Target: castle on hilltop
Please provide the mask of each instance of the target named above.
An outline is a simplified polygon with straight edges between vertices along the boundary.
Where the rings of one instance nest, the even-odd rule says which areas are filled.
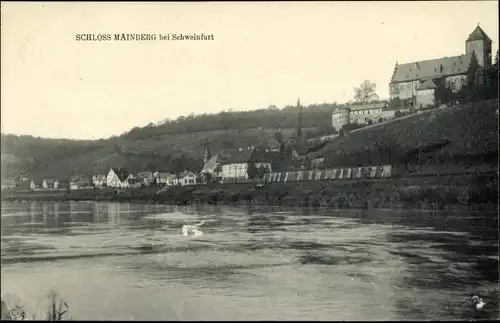
[[[444,87],[456,93],[469,84],[475,85],[484,84],[487,80],[486,76],[492,65],[492,41],[482,29],[479,24],[465,41],[465,54],[454,56],[401,64],[396,64],[389,87],[391,100],[399,99],[404,107],[406,103],[418,109],[423,107],[436,105],[436,91]]]

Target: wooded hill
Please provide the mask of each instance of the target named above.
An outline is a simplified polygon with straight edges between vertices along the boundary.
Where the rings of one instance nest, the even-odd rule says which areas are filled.
[[[156,125],[152,123],[145,127],[137,127],[120,135],[106,139],[90,140],[49,139],[30,136],[2,135],[1,139],[2,165],[2,178],[21,176],[40,178],[67,178],[75,174],[89,175],[106,172],[110,167],[123,167],[132,172],[142,171],[147,169],[180,172],[186,169],[198,172],[202,167],[205,148],[209,148],[213,155],[221,150],[229,151],[254,145],[261,146],[278,146],[276,139],[287,139],[295,135],[298,122],[299,108],[295,106],[288,106],[282,109],[272,106],[266,109],[244,112],[222,112],[217,114],[191,115],[171,121],[167,120]],[[304,107],[302,113],[303,136],[310,137],[334,132],[331,123],[331,116],[336,104],[321,104]]]

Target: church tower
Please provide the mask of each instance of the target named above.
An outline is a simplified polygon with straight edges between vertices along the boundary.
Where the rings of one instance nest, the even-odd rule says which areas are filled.
[[[478,62],[478,65],[482,67],[485,71],[491,68],[492,60],[492,48],[491,50],[492,41],[481,28],[478,23],[478,25],[470,35],[466,41],[466,54],[471,54],[474,52]]]
[[[204,159],[204,163],[205,165],[208,161],[209,159],[210,161],[211,156],[210,152],[208,148],[206,148],[205,151]]]

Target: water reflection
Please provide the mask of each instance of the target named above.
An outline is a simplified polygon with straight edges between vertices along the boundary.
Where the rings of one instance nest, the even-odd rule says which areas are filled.
[[[97,285],[123,291],[113,297],[138,294],[138,289],[154,290],[159,295],[145,296],[150,304],[166,297],[166,289],[175,288],[189,308],[181,319],[199,319],[195,298],[213,307],[208,319],[228,319],[225,306],[230,302],[241,318],[284,319],[288,318],[347,319],[480,319],[498,317],[498,220],[494,215],[469,212],[432,212],[373,210],[346,211],[310,208],[294,209],[253,206],[244,207],[147,205],[127,203],[34,202],[32,203],[2,203],[2,268],[6,270],[10,282],[39,286],[42,282],[34,272],[72,277],[55,286],[64,289],[66,285],[90,295],[99,293],[81,281],[87,275],[77,270],[94,273],[98,263],[100,268],[93,278]],[[182,224],[198,222],[205,219],[203,238],[187,239],[180,234]],[[481,295],[487,304],[485,310],[479,312],[463,303],[463,298],[472,294]],[[74,300],[82,306],[82,318],[96,308],[103,308],[97,297]],[[138,306],[132,299],[117,311],[126,312]],[[162,317],[159,308],[150,313],[142,313],[145,319]],[[272,305],[272,311],[262,313],[262,304]],[[112,285],[120,279],[127,283],[118,286]],[[16,267],[16,262],[24,262],[23,267]],[[74,267],[78,274],[69,271]]]

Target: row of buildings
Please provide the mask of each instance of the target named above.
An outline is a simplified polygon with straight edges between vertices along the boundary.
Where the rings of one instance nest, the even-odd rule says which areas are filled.
[[[198,172],[185,170],[179,174],[159,171],[154,172],[150,171],[144,171],[133,174],[122,168],[112,168],[105,174],[99,174],[93,175],[91,179],[87,180],[84,176],[74,176],[70,184],[70,189],[76,189],[92,187],[98,188],[105,187],[128,188],[156,185],[161,186],[182,186],[203,184],[212,181],[222,181],[241,180],[249,179],[249,167],[255,167],[255,177],[260,176],[272,171],[272,161],[276,159],[280,152],[265,150],[260,150],[253,147],[249,147],[246,149],[240,149],[230,154],[221,153],[211,156],[210,151],[206,148],[203,168]]]
[[[219,182],[249,179],[249,177],[260,177],[272,171],[272,163],[278,159],[279,151],[263,150],[249,147],[245,149],[240,149],[229,154],[221,153],[211,156],[210,151],[206,148],[203,168],[198,172],[186,170],[178,174],[159,171],[142,171],[134,174],[123,168],[111,168],[104,174],[94,174],[93,176],[77,175],[72,176],[68,181],[53,179],[47,179],[39,180],[24,178],[17,180],[7,179],[2,181],[2,189],[53,190],[68,189],[72,190],[79,189],[111,187],[118,188],[134,188],[153,185],[164,186],[177,186],[196,185],[213,181]],[[250,167],[254,167],[254,173],[252,174]]]
[[[468,86],[478,86],[487,82],[487,75],[492,67],[492,41],[480,26],[478,25],[468,37],[465,42],[465,54],[400,64],[396,62],[389,86],[390,97],[388,101],[379,103],[346,105],[335,110],[332,116],[332,124],[337,130],[347,123],[356,123],[363,124],[380,122],[395,117],[396,110],[404,112],[414,109],[419,109],[438,106],[440,104],[439,95],[445,91],[453,93],[457,93]],[[389,102],[396,102],[397,110],[393,106],[389,107]]]
[[[21,177],[18,179],[2,179],[2,189],[12,189],[16,188],[27,189],[37,189],[35,188],[41,189],[50,190],[59,189],[65,185],[61,183],[55,179],[45,179],[38,181],[33,180],[29,180],[29,178],[25,177]]]

